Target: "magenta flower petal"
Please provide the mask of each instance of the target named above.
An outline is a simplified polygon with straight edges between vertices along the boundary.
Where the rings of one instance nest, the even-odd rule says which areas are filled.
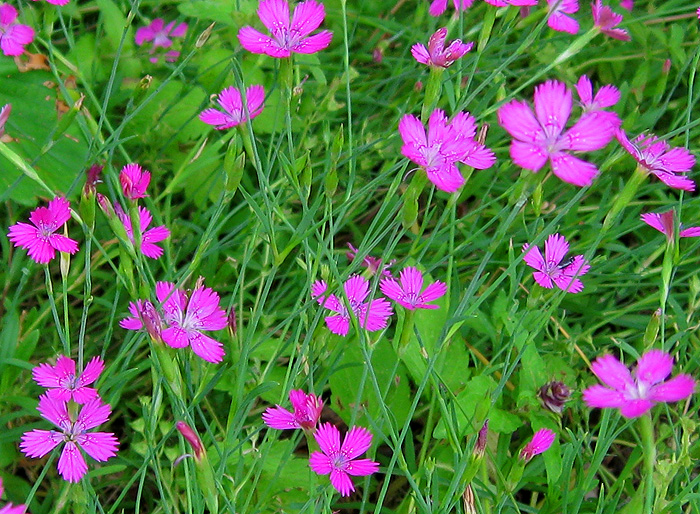
[[[354,459],[365,452],[370,448],[372,439],[372,434],[366,429],[362,427],[353,427],[346,435],[341,447],[340,452],[348,459]]]
[[[580,187],[589,186],[599,173],[597,167],[590,163],[566,153],[561,152],[550,156],[553,173],[563,181]]]
[[[593,361],[591,368],[594,374],[607,386],[613,389],[620,390],[624,390],[633,384],[632,376],[627,367],[612,355],[605,355]]]
[[[628,41],[631,39],[627,31],[620,28],[615,28],[623,21],[623,16],[613,12],[611,8],[603,5],[601,0],[596,0],[596,2],[591,4],[591,8],[594,21],[594,26],[598,28],[600,32],[613,38],[624,41]]]
[[[189,337],[187,331],[179,327],[168,327],[162,331],[162,338],[165,343],[174,348],[184,348],[189,346],[190,342]]]
[[[35,429],[24,433],[21,439],[20,446],[21,451],[31,458],[40,458],[47,454],[63,442],[63,435],[53,430],[50,431],[46,430]]]
[[[569,263],[561,264],[570,246],[565,238],[558,234],[552,234],[545,242],[545,256],[544,259],[538,249],[527,244],[522,247],[525,254],[523,259],[527,265],[536,269],[533,276],[538,284],[546,288],[552,288],[555,283],[560,289],[572,293],[579,293],[583,288],[583,283],[577,277],[583,276],[589,271],[590,267],[584,257],[580,255],[573,257]]]
[[[527,462],[531,460],[534,456],[541,454],[550,448],[556,438],[556,434],[550,429],[543,428],[539,430],[534,434],[532,439],[523,448],[520,454],[520,458]]]
[[[317,441],[321,450],[325,455],[329,456],[340,451],[341,447],[340,436],[338,429],[329,423],[325,423],[320,425],[314,435],[315,440]]]
[[[351,493],[355,491],[354,486],[346,470],[339,469],[337,468],[333,468],[330,474],[330,481],[334,488],[343,496],[350,496]]]
[[[125,165],[122,169],[119,176],[124,196],[128,199],[133,200],[147,197],[146,191],[151,179],[151,175],[149,171],[145,170],[138,164],[133,163]]]
[[[590,407],[605,408],[619,408],[626,403],[624,397],[618,390],[610,389],[602,385],[597,384],[584,390],[583,395],[584,402]]]
[[[549,80],[535,88],[534,96],[535,112],[539,124],[547,130],[560,135],[567,122],[571,113],[572,103],[572,96],[565,84],[554,80]]]
[[[310,455],[309,464],[312,470],[316,473],[320,475],[326,475],[330,474],[334,470],[333,465],[329,457],[324,454],[320,452],[315,452]]]
[[[225,354],[222,343],[201,333],[197,333],[189,337],[189,343],[194,353],[206,361],[214,363],[218,363],[222,361]]]
[[[646,383],[654,385],[664,380],[671,374],[673,366],[673,358],[669,354],[657,349],[652,349],[641,356],[638,361],[635,373],[637,379]]]
[[[0,7],[0,48],[5,56],[17,56],[24,53],[24,47],[32,42],[34,38],[34,30],[29,26],[16,23],[18,12],[11,4],[2,4]]]
[[[200,120],[208,124],[213,125],[216,129],[221,130],[230,128],[253,119],[261,113],[263,109],[264,95],[264,90],[262,86],[258,85],[253,85],[246,89],[246,104],[244,108],[240,91],[236,88],[231,86],[222,90],[218,97],[218,102],[224,112],[211,108],[207,109],[199,115]]]
[[[76,483],[86,474],[88,469],[87,464],[76,443],[72,441],[67,441],[58,460],[57,468],[59,473],[65,481]]]
[[[443,27],[439,29],[430,37],[427,48],[423,45],[417,42],[411,49],[411,53],[417,62],[433,67],[440,68],[446,68],[452,65],[455,61],[463,56],[473,48],[473,43],[464,43],[458,39],[454,40],[445,48],[445,44],[447,33],[447,29]]]
[[[281,430],[302,428],[297,422],[295,417],[292,413],[278,405],[278,406],[267,408],[262,416],[263,422],[271,428]]]
[[[579,8],[578,0],[547,0],[548,6],[549,4],[550,15],[547,21],[549,26],[554,30],[574,34],[578,33],[579,25],[575,19],[565,14],[571,14],[577,12]]]
[[[111,433],[97,432],[83,434],[77,438],[80,446],[89,456],[98,461],[102,462],[106,461],[110,458],[115,456],[118,449],[118,441],[115,435]]]
[[[619,408],[622,416],[628,418],[635,418],[641,416],[650,410],[653,406],[654,402],[647,399],[627,399]]]
[[[654,385],[649,392],[649,399],[655,402],[676,402],[687,398],[693,394],[696,383],[694,379],[690,376],[685,374],[681,374],[663,383]]]
[[[418,308],[439,308],[435,305],[430,305],[427,303],[441,297],[446,293],[447,289],[445,284],[438,281],[429,285],[423,292],[423,275],[416,267],[407,267],[400,274],[400,285],[392,278],[386,278],[381,281],[380,288],[383,294],[410,310]]]

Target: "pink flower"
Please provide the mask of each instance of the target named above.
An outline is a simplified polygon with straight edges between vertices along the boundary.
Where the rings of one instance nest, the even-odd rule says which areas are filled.
[[[598,384],[590,387],[583,391],[583,398],[588,407],[605,408],[618,408],[623,416],[627,418],[639,417],[649,411],[656,402],[676,402],[692,396],[695,386],[694,378],[686,374],[680,374],[664,382],[673,369],[673,358],[669,354],[655,348],[647,352],[639,358],[635,372],[631,374],[627,367],[612,355],[606,355],[598,358],[591,366],[593,372],[606,386]]]
[[[320,475],[330,475],[330,481],[334,488],[343,496],[348,496],[356,490],[349,476],[366,476],[374,473],[379,469],[379,464],[369,459],[356,459],[370,448],[373,435],[366,429],[362,427],[353,427],[346,435],[341,446],[339,430],[329,422],[321,425],[313,435],[322,452],[314,452],[310,455],[309,464],[312,470]]]
[[[262,418],[265,424],[274,429],[282,430],[289,429],[295,429],[314,430],[320,418],[323,407],[323,402],[321,398],[311,393],[307,395],[303,390],[291,390],[289,396],[294,412],[290,412],[279,405],[269,408],[263,413]]]
[[[429,14],[434,17],[436,17],[440,15],[446,11],[448,4],[448,0],[432,0],[431,4],[429,8]],[[473,3],[473,0],[452,0],[452,3],[456,11],[464,10],[468,9]]]
[[[620,0],[620,6],[625,9],[629,11],[632,11],[634,4],[633,0]]]
[[[380,284],[380,291],[389,298],[395,301],[407,309],[414,310],[418,308],[427,309],[436,309],[440,306],[427,303],[435,300],[445,295],[447,291],[447,286],[443,282],[437,281],[429,285],[421,292],[423,285],[423,275],[416,267],[406,267],[400,273],[398,282],[393,278],[383,278]]]
[[[175,20],[164,26],[164,20],[160,18],[156,18],[147,26],[139,28],[136,32],[135,39],[137,46],[141,46],[148,42],[153,41],[152,47],[149,53],[154,54],[157,48],[170,48],[173,43],[172,38],[185,36],[188,28],[187,24],[183,22],[175,26]],[[169,51],[165,53],[166,60],[171,62],[177,59],[179,52],[175,51]],[[149,59],[152,63],[158,62],[158,57],[154,56]]]
[[[155,244],[164,240],[170,236],[170,232],[168,228],[163,225],[149,229],[148,228],[152,221],[152,214],[144,207],[138,206],[139,216],[139,222],[141,234],[141,252],[146,256],[150,258],[157,259],[163,254],[163,249],[159,246]],[[132,223],[130,216],[117,204],[115,210],[117,215],[123,224],[130,241],[134,244],[134,237]]]
[[[164,315],[163,319],[167,327],[162,330],[161,335],[163,342],[174,348],[182,348],[190,346],[195,354],[208,362],[217,363],[222,361],[225,352],[221,343],[203,334],[202,330],[221,330],[227,326],[227,317],[225,311],[219,307],[220,296],[210,288],[202,286],[196,288],[189,297],[186,292],[180,289],[175,289],[175,284],[168,282],[157,282],[156,287],[156,298],[161,302]],[[138,304],[130,304],[129,308],[134,317],[123,319],[119,324],[124,328],[131,330],[138,330],[144,327]]]
[[[150,337],[156,341],[162,341],[161,332],[162,334],[163,323],[160,315],[151,302],[147,300],[138,300],[135,302],[130,302],[128,308],[133,317],[128,317],[121,320],[119,324],[122,328],[136,331],[145,328]]]
[[[670,187],[687,191],[695,191],[695,182],[683,175],[676,175],[676,173],[685,173],[691,170],[695,164],[695,157],[684,147],[672,147],[665,141],[661,140],[652,134],[647,135],[641,134],[631,141],[627,137],[623,129],[617,129],[616,137],[625,150],[636,159],[640,168],[654,175]]]
[[[24,433],[21,439],[20,450],[33,459],[42,457],[61,444],[65,443],[58,461],[57,469],[63,479],[74,483],[79,481],[87,472],[87,464],[81,450],[97,461],[103,462],[116,455],[118,441],[113,433],[87,431],[108,421],[111,411],[110,405],[102,403],[101,398],[95,398],[84,405],[76,415],[68,410],[67,402],[51,398],[47,393],[39,397],[38,410],[43,417],[54,424],[60,431],[35,429]]]
[[[240,91],[234,87],[229,87],[223,90],[218,96],[218,103],[225,112],[211,108],[204,110],[199,116],[200,120],[207,124],[215,126],[216,129],[221,130],[230,128],[245,122],[258,116],[263,110],[264,94],[263,86],[258,85],[254,85],[246,88],[246,105],[244,109]]]
[[[330,331],[336,334],[344,336],[348,333],[351,319],[350,312],[358,318],[360,326],[369,331],[381,330],[387,326],[387,320],[393,313],[390,303],[385,298],[378,298],[368,302],[364,301],[370,293],[368,280],[358,275],[353,275],[344,283],[344,289],[351,311],[347,310],[342,299],[333,294],[326,297],[325,293],[327,286],[324,281],[318,281],[311,286],[312,297],[317,298],[318,304],[338,314],[324,318]]]
[[[31,212],[29,219],[31,224],[19,222],[9,228],[8,236],[15,246],[27,249],[29,257],[39,264],[46,264],[54,258],[56,250],[73,254],[78,251],[78,243],[74,240],[55,232],[70,219],[70,202],[62,197],[57,197],[49,202],[48,207],[40,207]]]
[[[554,283],[562,290],[572,293],[579,293],[583,288],[583,283],[577,277],[584,276],[591,267],[581,254],[562,262],[569,249],[569,245],[565,238],[558,234],[552,234],[545,242],[545,256],[544,259],[538,247],[532,247],[528,244],[523,245],[523,251],[525,255],[523,259],[527,265],[537,270],[532,274],[539,285],[546,288],[552,288]]]
[[[123,166],[119,177],[124,196],[130,200],[147,197],[146,191],[151,179],[151,173],[147,170],[143,170],[140,165],[134,163]]]
[[[537,5],[537,0],[484,0],[489,4],[498,7],[503,7],[512,5],[513,6],[518,6],[522,7],[529,6],[533,6]]]
[[[645,213],[641,214],[641,219],[648,225],[654,228],[665,235],[668,240],[672,240],[674,236],[674,219],[675,213],[673,209],[662,213]],[[684,228],[681,223],[680,226],[679,237],[700,237],[700,227],[692,227]]]
[[[76,375],[76,368],[75,361],[65,356],[59,356],[54,367],[47,363],[43,363],[33,369],[32,374],[38,385],[48,388],[47,394],[51,398],[58,401],[67,401],[72,400],[80,404],[84,404],[98,397],[97,389],[86,386],[96,381],[104,369],[104,363],[100,357],[94,357],[85,367],[80,375]]]
[[[578,0],[547,0],[549,7],[549,16],[547,22],[550,28],[556,31],[564,32],[572,34],[577,34],[579,27],[579,23],[573,18],[566,15],[576,13],[579,9]]]
[[[29,26],[16,23],[18,12],[12,5],[6,4],[0,5],[0,48],[5,56],[17,56],[24,53],[24,47],[32,42],[34,38],[34,30]]]
[[[261,0],[257,13],[262,23],[270,32],[270,37],[249,26],[242,27],[237,35],[242,46],[247,50],[256,54],[264,54],[278,58],[290,57],[292,53],[312,54],[324,49],[330,44],[333,32],[325,30],[313,35],[309,35],[319,27],[325,17],[325,9],[323,4],[314,0],[306,0],[296,5],[290,24],[289,6],[286,0]]]
[[[0,514],[26,514],[26,505],[22,504],[21,505],[13,506],[10,502],[4,506],[5,507],[0,508]],[[0,477],[0,497],[3,495],[4,491],[3,483]]]
[[[430,37],[427,49],[423,44],[419,43],[414,44],[411,49],[411,53],[417,62],[433,67],[437,67],[446,68],[452,65],[455,61],[463,56],[473,48],[473,42],[464,43],[459,39],[455,39],[445,48],[445,42],[447,34],[447,28],[440,28]]]
[[[499,123],[514,137],[510,149],[511,158],[517,165],[537,173],[549,160],[554,174],[564,181],[581,187],[590,185],[599,172],[595,166],[568,153],[574,151],[591,151],[603,148],[613,137],[614,127],[594,116],[584,116],[568,130],[563,132],[571,113],[572,96],[565,84],[557,81],[548,81],[537,86],[534,95],[535,111],[534,115],[527,102],[514,100],[502,106],[498,112]]]
[[[381,258],[379,258],[368,255],[363,260],[362,265],[369,271],[372,276],[379,272],[384,276],[389,277],[391,276],[391,272],[388,268],[396,262],[393,259],[384,265]],[[352,262],[357,255],[358,251],[351,243],[347,243],[349,250],[346,255],[348,260]]]
[[[419,118],[409,114],[403,116],[398,127],[403,141],[402,154],[426,170],[429,179],[439,189],[450,193],[458,190],[465,181],[455,163],[460,162],[477,169],[485,169],[491,167],[495,161],[495,156],[492,151],[474,139],[476,132],[475,118],[467,112],[458,112],[449,123],[443,110],[435,109],[429,117],[427,134]]]
[[[610,7],[603,5],[601,0],[596,0],[596,2],[591,4],[592,13],[594,21],[594,26],[598,28],[600,32],[613,38],[624,41],[628,41],[631,39],[628,32],[624,29],[616,28],[623,20],[623,16],[614,12]]]
[[[605,108],[614,106],[620,100],[620,94],[618,89],[612,85],[606,85],[600,88],[594,96],[592,84],[590,80],[586,75],[582,75],[575,87],[578,94],[583,111],[582,118],[585,116],[597,116],[600,123],[606,123],[611,124],[615,130],[621,125],[621,121],[618,115],[613,111],[606,111]]]
[[[533,457],[542,453],[549,449],[553,443],[557,435],[550,429],[543,428],[537,431],[531,440],[523,448],[520,453],[520,458],[526,462],[530,461]]]

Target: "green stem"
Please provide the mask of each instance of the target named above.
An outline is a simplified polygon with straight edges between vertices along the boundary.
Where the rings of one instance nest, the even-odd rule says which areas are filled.
[[[656,449],[654,435],[654,430],[651,416],[648,412],[639,419],[640,437],[641,435],[643,454],[643,469],[642,480],[640,487],[644,487],[644,514],[651,514],[654,503],[654,491],[653,476],[656,459]]]
[[[63,329],[61,323],[57,310],[55,300],[52,281],[48,266],[49,265],[44,265],[45,277],[45,284],[48,294],[49,303],[59,337],[63,345],[64,351],[64,355],[70,356],[70,346]]]
[[[421,122],[426,123],[430,115],[437,105],[441,94],[442,84],[442,73],[444,72],[444,68],[431,66],[429,76],[425,90],[424,100],[421,112]]]
[[[605,233],[612,227],[617,220],[623,208],[627,206],[631,202],[640,186],[645,180],[647,176],[647,171],[638,166],[635,170],[632,176],[615,200],[610,210],[606,216],[603,223],[602,232]]]
[[[408,346],[411,334],[413,333],[415,311],[406,309],[405,312],[403,324],[400,338],[398,346],[397,354],[401,357],[405,351]]]

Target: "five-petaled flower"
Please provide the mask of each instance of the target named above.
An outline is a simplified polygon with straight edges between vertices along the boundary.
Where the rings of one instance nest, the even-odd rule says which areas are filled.
[[[691,170],[695,164],[695,158],[685,147],[672,147],[665,141],[658,138],[652,134],[647,135],[641,134],[631,141],[622,129],[617,129],[616,137],[625,150],[636,160],[640,169],[654,175],[670,187],[686,191],[695,191],[695,182],[684,175],[677,175],[677,173],[685,173]]]
[[[664,381],[672,372],[673,356],[656,348],[647,352],[638,359],[636,370],[632,374],[625,365],[612,355],[606,355],[598,358],[591,365],[592,371],[604,385],[597,384],[583,390],[583,398],[588,407],[605,408],[617,408],[625,418],[634,418],[641,416],[650,410],[657,402],[676,402],[687,398],[692,395],[695,387],[695,380],[687,374],[680,374],[668,380]]]
[[[46,264],[54,258],[56,250],[73,254],[78,251],[78,243],[74,240],[55,232],[71,218],[69,201],[62,197],[57,197],[49,202],[48,207],[40,207],[31,212],[29,219],[31,224],[19,222],[9,228],[8,236],[15,246],[27,248],[29,257],[39,264]]]
[[[349,476],[366,476],[374,473],[378,470],[379,464],[369,459],[356,459],[370,448],[373,435],[366,429],[362,427],[353,427],[348,431],[341,446],[339,430],[333,425],[329,423],[320,425],[313,435],[319,445],[321,452],[314,452],[310,455],[309,462],[311,469],[319,475],[330,475],[330,481],[334,488],[343,496],[348,496],[356,490]]]
[[[582,75],[575,87],[578,95],[583,112],[582,117],[591,116],[596,116],[601,123],[608,123],[616,130],[622,123],[616,112],[604,110],[613,106],[620,100],[620,91],[613,85],[605,85],[598,89],[594,97],[592,84],[590,80],[586,75]]]
[[[289,398],[294,411],[293,413],[284,408],[279,405],[267,408],[262,417],[265,424],[274,429],[282,430],[291,429],[302,429],[306,431],[313,431],[320,418],[323,407],[323,402],[321,398],[312,393],[307,394],[302,390],[291,390],[289,394]]]
[[[607,145],[613,136],[614,126],[603,122],[596,116],[583,116],[568,130],[564,131],[572,110],[572,95],[570,90],[561,82],[551,80],[537,86],[534,93],[535,115],[527,102],[513,100],[501,107],[498,112],[499,123],[513,138],[510,149],[511,158],[520,167],[537,173],[549,160],[554,174],[564,181],[581,187],[590,185],[599,172],[595,165],[567,153],[574,151],[591,151],[600,149]]]
[[[520,458],[526,462],[529,462],[533,457],[542,453],[549,449],[553,443],[557,435],[550,429],[543,428],[539,430],[534,434],[532,439],[524,446],[520,453]]]
[[[474,139],[476,132],[476,121],[468,112],[458,112],[449,123],[445,112],[436,108],[429,117],[427,134],[422,122],[415,116],[408,114],[401,118],[398,128],[403,141],[402,154],[420,166],[425,170],[429,180],[440,190],[452,193],[458,190],[466,181],[455,164],[460,162],[477,169],[486,169],[492,166],[495,161],[495,156],[492,151]]]
[[[672,209],[662,213],[645,213],[641,214],[641,219],[648,225],[654,228],[665,235],[669,241],[674,239],[674,223],[675,211]],[[700,237],[700,227],[697,226],[684,228],[682,224],[679,224],[679,237]]]
[[[447,291],[447,287],[445,283],[437,281],[429,285],[421,292],[423,285],[423,273],[416,268],[410,266],[403,269],[400,273],[398,282],[393,278],[384,278],[380,283],[380,291],[389,298],[395,301],[407,309],[412,310],[419,309],[436,309],[440,306],[428,303],[444,296]]]
[[[265,96],[263,86],[257,85],[253,85],[246,89],[246,104],[244,108],[240,91],[236,88],[231,86],[221,91],[217,100],[223,111],[212,108],[205,109],[199,116],[200,120],[205,123],[213,126],[219,130],[227,129],[253,119],[261,113],[263,109],[263,104]]]
[[[601,0],[596,0],[591,6],[594,25],[601,33],[618,40],[627,41],[631,39],[627,30],[616,27],[623,21],[623,16],[614,12],[610,7],[603,5]]]
[[[143,170],[141,166],[135,163],[131,163],[124,166],[121,171],[119,177],[124,196],[128,199],[133,200],[146,197],[146,191],[151,179],[151,173],[147,170]]]
[[[155,244],[164,240],[170,236],[170,231],[166,226],[162,225],[148,229],[152,221],[152,214],[144,207],[138,206],[139,216],[139,229],[141,233],[141,252],[146,256],[150,258],[157,259],[163,254],[163,249]],[[115,210],[124,227],[128,237],[132,244],[135,242],[133,231],[132,221],[129,215],[117,204]]]
[[[576,34],[579,29],[579,23],[573,18],[566,14],[572,14],[577,12],[579,8],[578,0],[546,0],[549,7],[549,15],[547,22],[550,28],[556,31],[564,32],[572,34]]]
[[[97,390],[91,387],[86,387],[98,379],[104,368],[104,363],[100,357],[95,357],[89,361],[82,372],[77,376],[75,361],[65,356],[59,356],[54,367],[47,363],[43,363],[33,369],[32,374],[37,384],[48,389],[47,395],[55,400],[66,401],[72,400],[80,404],[84,404],[98,397]]]
[[[437,30],[429,39],[427,48],[421,43],[414,44],[411,49],[411,53],[417,62],[436,68],[446,68],[452,65],[455,61],[463,56],[473,48],[473,42],[464,43],[459,39],[455,39],[445,48],[445,43],[448,29],[443,27]]]
[[[103,462],[116,455],[118,441],[113,433],[88,431],[108,421],[111,411],[110,405],[102,403],[101,398],[96,398],[83,405],[76,415],[69,411],[67,402],[52,398],[47,394],[40,396],[37,409],[43,417],[54,424],[59,430],[46,430],[36,429],[24,433],[21,439],[20,448],[27,456],[34,458],[42,457],[61,444],[65,443],[57,464],[58,473],[68,482],[78,482],[87,472],[87,464],[81,450],[97,461]]]
[[[156,282],[156,297],[162,306],[163,314],[163,321],[166,327],[162,329],[160,336],[165,343],[174,348],[182,348],[190,346],[195,354],[208,362],[217,363],[222,361],[225,354],[222,343],[203,334],[202,330],[220,330],[226,327],[227,323],[226,312],[219,307],[220,298],[218,294],[211,289],[202,285],[195,288],[189,296],[185,291],[175,288],[175,284],[168,282]],[[140,313],[139,306],[131,303],[129,309],[134,317],[123,319],[119,324],[124,328],[131,330],[138,330],[144,327],[143,319]]]
[[[292,53],[309,54],[315,53],[324,49],[330,44],[332,37],[332,31],[325,30],[313,35],[309,35],[319,27],[325,17],[325,9],[323,4],[314,0],[306,0],[296,5],[290,24],[289,3],[285,0],[262,0],[257,11],[262,24],[271,32],[268,36],[249,26],[242,27],[237,35],[242,46],[247,50],[256,54],[264,54],[278,58],[285,58],[290,57]]]
[[[160,18],[155,18],[149,25],[139,28],[136,32],[135,41],[138,46],[141,46],[148,42],[152,41],[152,47],[149,53],[153,55],[158,47],[165,49],[172,47],[173,42],[171,38],[186,36],[188,26],[185,22],[176,25],[175,21],[165,24],[164,20]],[[175,61],[181,53],[172,50],[165,53],[165,59],[170,62]],[[149,59],[152,63],[158,62],[158,57],[154,56]]]
[[[572,258],[564,260],[569,248],[569,244],[564,237],[558,234],[552,234],[545,242],[545,256],[543,257],[538,247],[534,247],[526,243],[523,247],[525,254],[523,259],[527,265],[537,270],[533,274],[536,281],[540,286],[551,289],[555,283],[562,290],[572,293],[579,293],[583,288],[583,283],[577,277],[583,276],[589,271],[590,266],[582,254]]]
[[[0,7],[0,48],[5,56],[17,56],[24,53],[24,47],[32,42],[34,38],[34,30],[29,26],[16,23],[18,12],[11,4],[2,4]]]
[[[348,334],[351,318],[351,312],[357,317],[360,327],[370,331],[381,330],[387,326],[387,321],[393,312],[391,305],[385,298],[376,298],[369,302],[364,302],[370,292],[369,287],[369,281],[363,277],[354,274],[344,283],[344,289],[350,308],[349,312],[346,308],[343,299],[333,294],[325,296],[327,285],[324,281],[318,281],[311,285],[311,296],[316,299],[319,304],[337,314],[325,317],[325,321],[330,331],[336,334],[344,336]]]

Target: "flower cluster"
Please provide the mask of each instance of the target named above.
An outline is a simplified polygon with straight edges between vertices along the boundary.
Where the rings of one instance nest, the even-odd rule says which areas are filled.
[[[495,163],[495,156],[492,151],[476,140],[476,123],[474,117],[467,112],[459,112],[449,121],[444,111],[436,108],[429,117],[427,132],[420,120],[409,113],[401,118],[398,129],[404,143],[401,150],[402,154],[424,169],[429,180],[440,190],[452,193],[457,191],[466,181],[455,164],[459,162],[477,169],[487,169]]]
[[[59,356],[55,365],[44,363],[34,368],[33,373],[34,380],[41,386],[48,388],[48,391],[40,396],[37,409],[42,417],[51,422],[58,430],[35,429],[24,433],[21,439],[20,448],[28,457],[41,458],[63,443],[63,448],[57,464],[58,471],[62,478],[69,482],[78,482],[87,472],[88,468],[84,453],[102,463],[115,456],[118,448],[118,440],[113,433],[89,431],[107,422],[111,413],[111,406],[103,403],[96,389],[87,386],[98,379],[104,368],[104,363],[100,357],[93,358],[81,373],[76,373],[76,364],[71,358]]]
[[[214,363],[222,362],[225,353],[222,343],[204,334],[203,331],[220,330],[227,326],[227,313],[219,307],[220,296],[210,288],[200,285],[190,293],[178,288],[171,282],[158,282],[155,289],[156,297],[162,310],[162,315],[156,311],[151,303],[145,300],[138,300],[129,304],[129,310],[132,316],[120,320],[120,326],[128,330],[139,330],[145,327],[151,335],[155,335],[172,348],[183,348],[190,346],[193,352],[206,361]]]
[[[346,308],[343,298],[333,294],[325,295],[328,287],[325,281],[320,280],[311,285],[311,295],[318,303],[336,314],[326,317],[325,322],[332,333],[344,336],[348,333],[352,316],[356,317],[360,327],[370,331],[382,330],[387,326],[388,318],[394,313],[390,303],[383,297],[373,299],[369,302],[365,301],[370,293],[370,285],[367,279],[358,275],[353,275],[344,284],[344,290],[350,309]],[[429,303],[443,296],[447,291],[447,286],[438,280],[423,289],[423,274],[416,267],[408,267],[400,272],[398,281],[390,275],[385,275],[380,282],[380,289],[382,293],[408,310],[423,309],[435,309],[439,306]]]
[[[348,496],[356,490],[350,476],[365,476],[375,473],[379,467],[378,463],[369,459],[357,459],[371,447],[372,434],[364,427],[353,427],[347,432],[341,444],[340,433],[337,427],[330,423],[319,424],[324,402],[314,394],[307,394],[300,390],[291,390],[288,396],[295,412],[290,412],[279,405],[267,409],[262,417],[265,424],[274,429],[303,429],[308,436],[313,436],[321,451],[314,451],[309,458],[309,465],[314,472],[320,475],[329,475],[332,486],[343,496]]]

